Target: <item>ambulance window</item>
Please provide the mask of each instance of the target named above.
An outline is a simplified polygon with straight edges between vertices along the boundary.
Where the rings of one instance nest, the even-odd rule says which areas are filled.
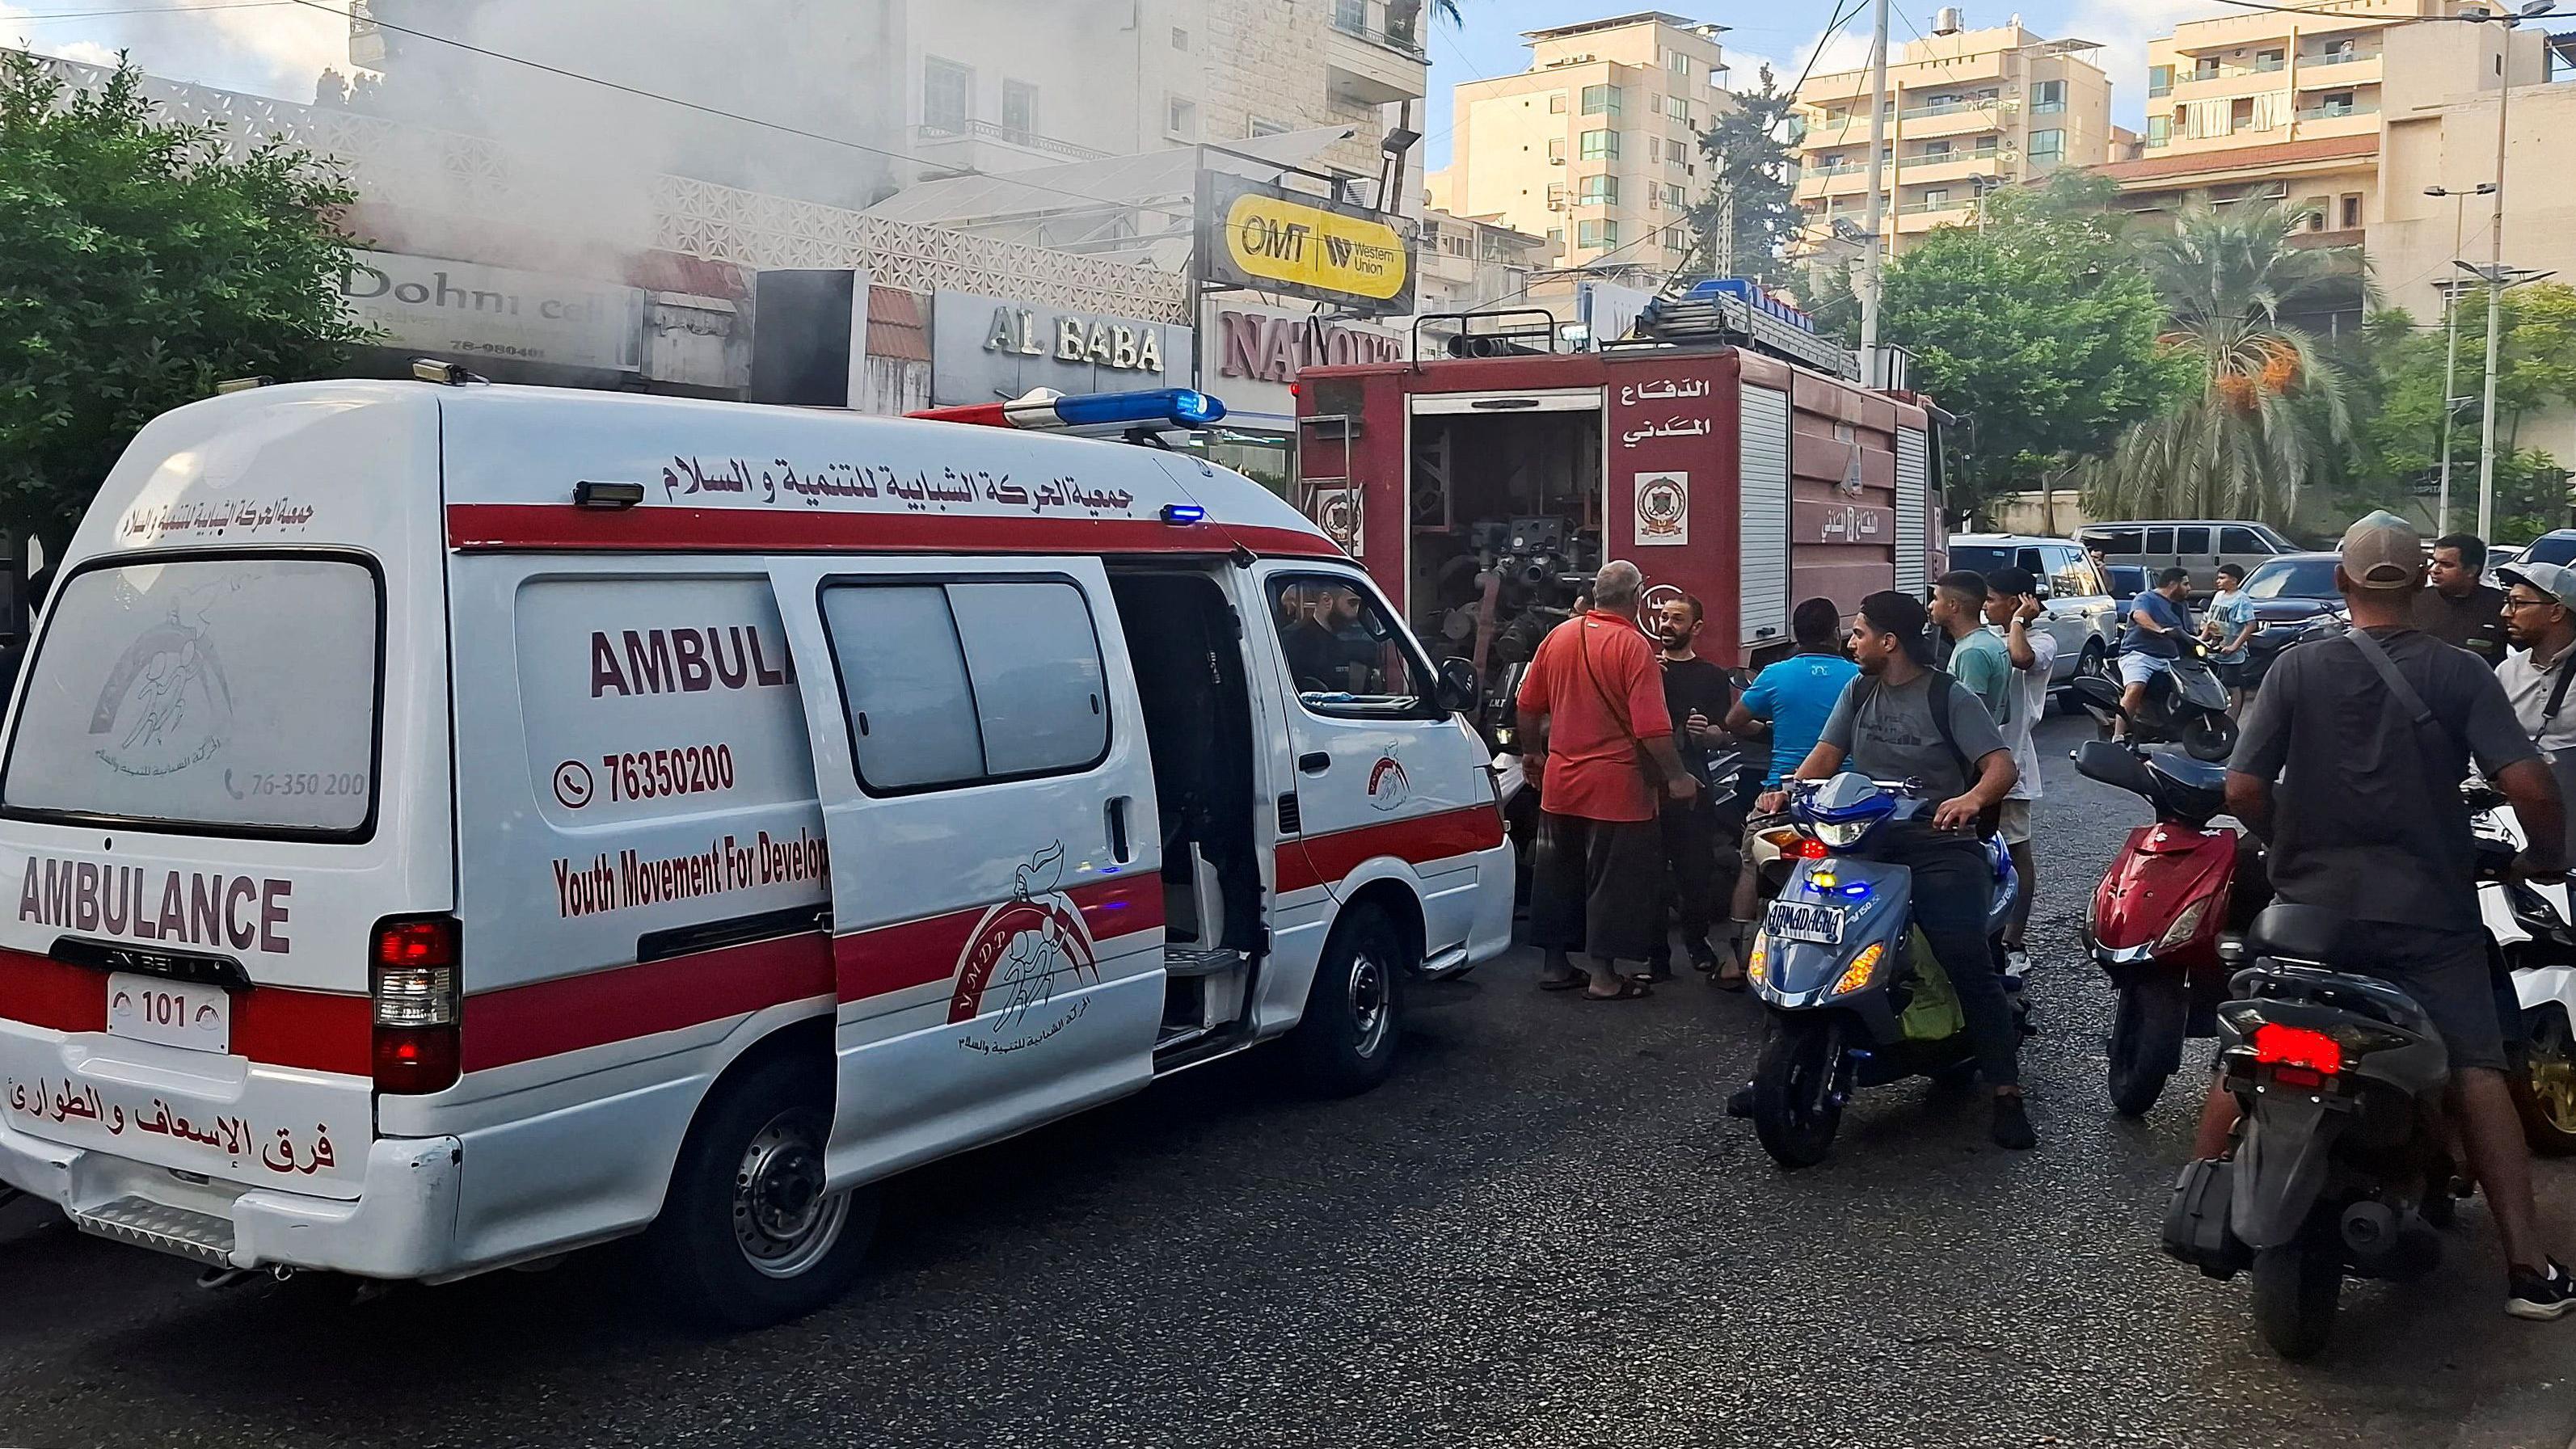
[[[1108,746],[1108,698],[1097,630],[1080,588],[1061,578],[931,584],[849,584],[826,588],[820,609],[838,666],[858,778],[872,792],[898,792],[1088,770],[1105,758]]]
[[[1429,703],[1433,693],[1429,671],[1404,630],[1394,625],[1372,597],[1349,579],[1331,576],[1274,578],[1270,586],[1273,618],[1279,630],[1282,650],[1301,703],[1315,713],[1382,718],[1437,714]]]
[[[160,824],[185,830],[364,838],[374,816],[381,585],[369,568],[349,560],[269,556],[195,559],[85,569],[64,583],[22,688],[23,704],[0,792],[8,811],[44,817]]]

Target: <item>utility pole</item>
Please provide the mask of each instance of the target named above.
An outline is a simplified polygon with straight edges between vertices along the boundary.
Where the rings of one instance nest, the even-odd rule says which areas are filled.
[[[2436,523],[2437,535],[2448,533],[2451,496],[2452,439],[2459,402],[2455,385],[2458,324],[2456,278],[2447,281],[2444,288],[2447,331],[2439,487]],[[2492,183],[2480,183],[2471,191],[2457,191],[2438,186],[2424,188],[2428,197],[2455,199],[2455,233],[2452,261],[2458,267],[2463,244],[2465,200],[2471,195],[2485,195],[2496,189]]]
[[[1887,218],[1887,199],[1883,191],[1888,110],[1888,64],[1890,0],[1874,0],[1867,206],[1861,294],[1861,334],[1860,357],[1863,387],[1876,389],[1880,384],[1878,357],[1882,260],[1885,249],[1883,231]]]
[[[2511,86],[2510,57],[2515,25],[2522,19],[2536,18],[2555,9],[2555,0],[2529,0],[2516,14],[2498,17],[2500,41],[2497,65],[2499,96],[2495,187],[2491,217],[2490,262],[2486,275],[2488,312],[2481,428],[2478,537],[2491,538],[2496,427],[2496,398],[2499,364],[2501,293],[2506,280],[2502,258],[2505,170],[2507,161],[2509,104]]]

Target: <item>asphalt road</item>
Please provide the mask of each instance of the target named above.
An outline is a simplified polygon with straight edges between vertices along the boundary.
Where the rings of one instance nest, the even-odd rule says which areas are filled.
[[[2048,1032],[2027,1054],[2043,1147],[2020,1156],[1987,1145],[1981,1106],[1916,1084],[1863,1095],[1825,1165],[1784,1176],[1722,1104],[1751,1061],[1760,1020],[1753,1003],[1684,980],[1646,1002],[1594,1005],[1532,990],[1526,952],[1486,968],[1472,998],[1415,1018],[1401,1075],[1373,1096],[1319,1105],[1284,1092],[1258,1059],[1187,1074],[1134,1100],[906,1178],[893,1191],[873,1275],[838,1307],[766,1333],[719,1340],[667,1325],[608,1255],[353,1305],[290,1285],[198,1293],[192,1266],[80,1237],[24,1203],[0,1214],[0,1443],[43,1445],[851,1444],[1277,1446],[1412,1445],[2390,1445],[2560,1448],[2576,1430],[2576,1325],[2508,1321],[2487,1217],[2472,1204],[2442,1274],[2414,1286],[2349,1288],[2334,1348],[2306,1368],[2275,1363],[2253,1338],[2243,1282],[2212,1284],[2158,1254],[2154,1235],[2194,1108],[2177,1093],[2141,1125],[2115,1120],[2100,1089],[2107,993],[2073,946],[2080,904],[2140,803],[2075,778],[2063,755],[2078,726],[2053,719],[2033,994]],[[2551,1166],[2544,1206],[2576,1249],[2576,1174]]]

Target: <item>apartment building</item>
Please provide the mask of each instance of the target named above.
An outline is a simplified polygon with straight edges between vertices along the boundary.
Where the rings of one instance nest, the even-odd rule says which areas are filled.
[[[1555,249],[1545,237],[1519,231],[1492,217],[1461,217],[1434,207],[1425,211],[1416,247],[1417,313],[1458,312],[1525,296],[1533,278],[1552,267]]]
[[[468,40],[496,51],[564,61],[563,35],[617,36],[613,0],[560,0],[552,7],[516,7],[485,0],[361,0],[353,19],[353,61],[386,77],[370,108],[438,125],[480,120],[515,130],[594,126],[619,146],[687,174],[861,206],[917,182],[968,173],[998,174],[1339,124],[1356,132],[1320,158],[1322,165],[1372,180],[1380,173],[1379,137],[1428,87],[1424,0],[1070,0],[1039,6],[1016,0],[856,0],[821,8],[778,0],[673,12],[678,33],[585,43],[586,65],[667,95],[782,120],[856,145],[814,143],[612,94],[582,94],[571,105],[538,79],[479,55],[374,26],[374,19]]]
[[[1713,118],[1731,106],[1719,27],[1665,12],[1640,12],[1524,33],[1532,57],[1525,72],[1458,85],[1454,97],[1452,163],[1431,180],[1436,206],[1456,216],[1489,217],[1518,232],[1544,238],[1563,264],[1661,276],[1687,259],[1691,238],[1685,214],[1701,190],[1697,135]]]
[[[1079,0],[1038,7],[1008,0],[910,0],[906,28],[918,122],[913,150],[930,174],[992,173],[1333,125],[1351,125],[1359,133],[1319,158],[1332,169],[1373,180],[1381,168],[1379,141],[1405,103],[1422,101],[1428,87],[1424,0]]]
[[[2288,12],[2252,12],[2185,24],[2150,46],[2146,127],[2138,156],[2103,168],[2120,186],[2124,210],[2170,212],[2192,194],[2276,200],[2305,212],[2303,240],[2318,246],[2359,246],[2387,301],[2423,315],[2439,314],[2456,236],[2468,256],[2483,263],[2490,233],[2488,204],[2424,196],[2428,185],[2464,191],[2495,179],[2497,77],[2507,32],[2497,25],[2456,23],[2442,17],[2484,9],[2463,0],[2330,0]],[[2536,32],[2511,32],[2512,135],[2508,167],[2508,264],[2552,267],[2576,262],[2576,208],[2566,200],[2565,167],[2576,158],[2576,96],[2548,85],[2547,39]],[[2348,310],[2361,306],[2357,278]]]
[[[1889,57],[1882,168],[1883,234],[1898,254],[1935,227],[1972,221],[1975,199],[1996,186],[2038,178],[2061,167],[2098,165],[2110,159],[2115,137],[2110,115],[2110,80],[2093,60],[2100,48],[2090,41],[2041,38],[2014,19],[2002,26],[1967,31],[1956,8],[1938,11],[1931,34],[1907,43]],[[1811,256],[1862,236],[1868,205],[1871,71],[1866,67],[1810,77],[1797,92],[1799,181],[1795,196],[1808,222],[1796,250]]]

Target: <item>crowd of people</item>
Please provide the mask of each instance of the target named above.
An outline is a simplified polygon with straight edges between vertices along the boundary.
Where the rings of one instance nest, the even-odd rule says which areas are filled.
[[[1956,991],[1992,1107],[1992,1139],[2011,1149],[2037,1145],[2019,1079],[2020,1028],[2009,1001],[2028,962],[2024,933],[2037,877],[2031,810],[2042,789],[2034,730],[2046,707],[2057,657],[2036,578],[2022,569],[1942,574],[1926,600],[1891,590],[1863,598],[1848,633],[1832,600],[1806,599],[1792,614],[1796,651],[1743,681],[1698,655],[1703,605],[1684,596],[1643,609],[1640,571],[1619,561],[1600,570],[1587,607],[1544,639],[1516,701],[1527,766],[1541,781],[1543,810],[1533,865],[1531,939],[1544,955],[1539,985],[1601,1001],[1639,1000],[1673,975],[1673,942],[1718,985],[1741,989],[1758,906],[1756,843],[1784,823],[1785,786],[1843,771],[1919,782],[1936,807],[1875,845],[1877,857],[1912,869],[1915,919]],[[2492,1204],[2509,1269],[2508,1311],[2536,1319],[2576,1312],[2576,1282],[2541,1241],[2527,1155],[2504,1075],[2520,1012],[2491,964],[2477,906],[2464,782],[2473,765],[2512,803],[2532,844],[2516,868],[2527,878],[2563,875],[2570,841],[2562,801],[2576,786],[2576,711],[2567,710],[2576,635],[2576,570],[2541,562],[2502,570],[2503,590],[2481,582],[2487,548],[2473,535],[2423,539],[2395,515],[2373,514],[2343,536],[2336,575],[2352,624],[2337,643],[2284,651],[2259,682],[2243,671],[2257,623],[2232,566],[2196,625],[2183,570],[2164,573],[2123,619],[2119,667],[2128,709],[2195,634],[2206,641],[2243,721],[2225,786],[2231,811],[2266,842],[2274,898],[2333,910],[2349,924],[2335,966],[2390,978],[2418,1000],[2450,1046],[2454,1112],[2469,1171]],[[1988,934],[1986,836],[2011,848],[2019,886],[1998,950]],[[2236,1102],[2214,1082],[2196,1146],[2203,1157],[2229,1152]]]

